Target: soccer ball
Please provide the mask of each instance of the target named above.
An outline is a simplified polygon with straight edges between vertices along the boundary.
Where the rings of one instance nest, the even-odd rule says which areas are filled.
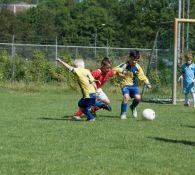
[[[151,109],[144,109],[142,113],[142,118],[147,120],[151,120],[151,121],[155,119],[155,111]]]

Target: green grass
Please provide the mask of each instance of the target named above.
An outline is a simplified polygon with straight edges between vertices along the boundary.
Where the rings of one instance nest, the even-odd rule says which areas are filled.
[[[181,103],[175,106],[144,103],[141,103],[138,109],[139,118],[135,119],[129,118],[123,122],[119,118],[121,99],[121,94],[108,94],[112,101],[113,112],[102,111],[98,111],[98,116],[95,122],[78,122],[70,120],[70,117],[77,108],[77,102],[80,97],[80,93],[70,92],[59,93],[49,92],[36,92],[32,93],[28,92],[24,93],[23,92],[0,89],[0,175],[50,175],[95,175],[142,175],[193,175],[195,171],[195,109],[184,107]],[[153,122],[141,120],[141,111],[145,108],[151,108],[155,110],[157,116]],[[128,109],[128,114],[130,117],[130,112]]]

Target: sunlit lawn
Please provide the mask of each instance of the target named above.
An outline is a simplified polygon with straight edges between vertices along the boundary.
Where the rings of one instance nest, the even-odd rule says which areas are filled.
[[[166,104],[161,104],[141,103],[138,109],[139,117],[136,119],[129,118],[123,122],[119,118],[121,99],[121,94],[108,94],[112,101],[113,112],[99,111],[95,122],[88,122],[84,121],[80,122],[72,121],[70,116],[74,113],[77,108],[77,102],[80,97],[80,92],[75,92],[53,93],[55,92],[28,93],[18,92],[0,89],[0,169],[0,175],[32,175],[46,174],[59,175],[71,175],[75,174],[92,175],[96,174],[101,175],[129,175],[133,174],[156,175],[179,175],[191,175],[195,174],[195,109],[190,107],[184,107],[181,103],[175,106]],[[155,110],[157,116],[153,122],[141,120],[141,111],[145,108],[151,108]],[[128,114],[130,117],[130,112],[128,108]]]

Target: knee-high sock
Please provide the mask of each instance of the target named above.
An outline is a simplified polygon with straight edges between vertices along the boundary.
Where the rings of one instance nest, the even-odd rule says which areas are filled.
[[[94,105],[96,107],[101,108],[104,103],[100,101],[96,101]]]
[[[122,102],[121,107],[121,114],[126,113],[127,105],[127,103]]]
[[[195,107],[195,93],[192,93],[193,101],[193,107]]]
[[[101,108],[94,106],[92,106],[91,109],[94,113]]]
[[[189,101],[188,98],[188,94],[185,94],[185,103],[186,105]]]
[[[81,109],[79,108],[75,114],[77,116],[81,116],[83,113]]]
[[[94,117],[90,110],[86,108],[82,110],[84,111],[83,112],[87,117],[89,119],[93,119]]]
[[[134,99],[131,105],[131,109],[132,107],[133,109],[137,107],[136,106],[139,104],[139,100]]]

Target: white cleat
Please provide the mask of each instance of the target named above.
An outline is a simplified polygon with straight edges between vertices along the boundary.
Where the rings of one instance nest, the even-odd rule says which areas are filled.
[[[190,103],[188,102],[184,104],[184,106],[189,107],[190,105]]]
[[[131,107],[132,115],[132,117],[135,118],[137,118],[137,112],[136,108],[132,109]]]
[[[120,119],[124,120],[128,118],[126,118],[126,113],[124,113],[120,115]]]
[[[91,118],[93,119],[87,119],[87,121],[91,122],[95,122],[95,118]]]
[[[78,121],[82,120],[80,116],[76,116],[76,115],[72,117],[73,119]]]

